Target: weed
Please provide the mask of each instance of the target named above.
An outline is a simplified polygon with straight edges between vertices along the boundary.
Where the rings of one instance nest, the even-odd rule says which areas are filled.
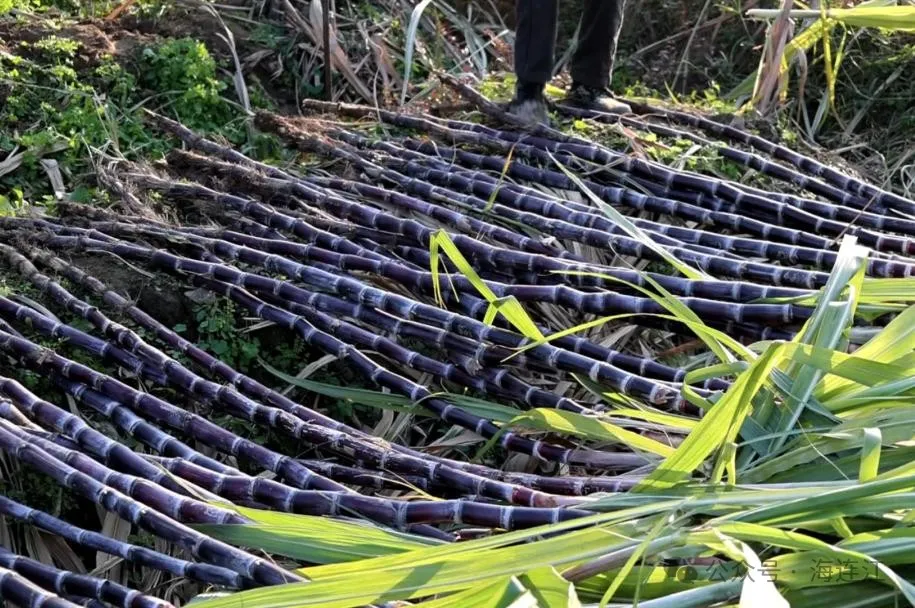
[[[248,369],[257,358],[262,347],[257,337],[243,334],[235,304],[228,299],[217,299],[210,303],[199,304],[195,307],[194,318],[197,324],[198,339],[196,344],[242,372]],[[176,331],[182,332],[187,330],[187,326],[177,326]]]
[[[140,84],[146,88],[172,98],[171,108],[182,121],[193,127],[214,131],[234,118],[230,107],[221,94],[228,86],[217,77],[217,64],[202,42],[185,38],[165,42],[157,46],[144,48],[140,60]]]

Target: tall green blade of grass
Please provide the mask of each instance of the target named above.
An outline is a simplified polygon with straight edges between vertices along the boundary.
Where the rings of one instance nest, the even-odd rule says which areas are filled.
[[[834,268],[812,315],[793,342],[810,344],[822,349],[834,349],[840,346],[844,331],[849,327],[853,319],[861,284],[863,280],[868,250],[856,244],[855,237],[846,236],[842,241]],[[823,377],[823,370],[817,366],[791,361],[784,372],[794,381],[784,402],[776,408],[775,401],[768,401],[752,418],[757,425],[774,436],[768,444],[754,443],[751,448],[757,457],[780,450],[802,414],[816,386]],[[745,468],[752,457],[749,451],[741,455],[740,468]]]
[[[243,546],[253,546],[270,553],[305,560],[313,563],[330,564],[395,554],[437,545],[442,542],[381,528],[375,525],[341,521],[329,518],[259,510],[233,506],[242,515],[256,523],[250,524],[201,524],[193,527],[207,534],[228,543]]]
[[[479,276],[444,230],[438,230],[431,239],[430,246],[430,262],[436,299],[441,305],[445,304],[440,293],[439,250],[443,251],[455,265],[457,269],[474,287],[490,305],[486,315],[486,322],[491,323],[497,313],[503,315],[521,334],[530,339],[537,340],[544,337],[534,322],[515,297],[499,298]]]
[[[404,76],[400,99],[400,105],[403,106],[405,102],[411,78],[413,66],[413,57],[416,46],[416,38],[420,20],[424,12],[432,0],[421,0],[414,8],[411,14],[406,34],[404,64]]]
[[[596,206],[615,223],[621,227],[630,237],[639,241],[666,261],[676,270],[691,279],[710,279],[710,277],[701,271],[693,268],[660,246],[649,236],[625,216],[608,204],[595,194],[583,183],[581,179],[551,155],[549,156],[557,166],[589,199]]]
[[[772,345],[743,372],[730,388],[702,419],[673,454],[668,458],[634,488],[632,492],[651,492],[662,491],[687,479],[698,470],[705,460],[729,442],[733,442],[751,410],[753,398],[765,383],[770,372],[780,361],[778,346]]]
[[[261,360],[261,364],[268,372],[287,383],[330,398],[337,399],[350,403],[383,409],[406,412],[414,415],[436,417],[433,413],[423,408],[423,401],[414,401],[403,395],[378,391],[333,385],[296,377],[285,373]],[[431,395],[450,402],[470,412],[498,423],[507,423],[518,415],[518,409],[482,399],[454,393],[442,392]]]

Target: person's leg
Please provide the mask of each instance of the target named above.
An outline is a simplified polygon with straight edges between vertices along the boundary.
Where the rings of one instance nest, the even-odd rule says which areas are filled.
[[[509,106],[509,112],[531,122],[545,122],[548,117],[543,93],[546,83],[552,79],[552,73],[557,32],[559,0],[516,0],[516,27],[514,53],[515,70],[517,81],[515,97]]]
[[[612,98],[609,89],[623,17],[624,0],[583,0],[583,8],[579,41],[573,57],[570,71],[573,83],[567,102],[605,112],[622,113],[630,111],[628,106]]]

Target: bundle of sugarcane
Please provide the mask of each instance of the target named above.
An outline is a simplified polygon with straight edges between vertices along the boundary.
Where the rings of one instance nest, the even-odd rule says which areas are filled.
[[[105,552],[141,566],[220,588],[239,589],[303,580],[290,563],[276,564],[218,536],[225,529],[258,530],[265,510],[339,520],[359,518],[425,547],[474,536],[591,519],[597,511],[593,495],[627,492],[653,473],[733,386],[739,365],[698,373],[604,341],[608,327],[643,329],[679,342],[695,334],[731,344],[790,339],[818,314],[817,299],[832,288],[830,271],[843,260],[835,237],[851,233],[875,252],[861,272],[878,280],[910,277],[915,223],[904,216],[915,204],[752,136],[669,112],[667,119],[729,138],[753,150],[716,146],[722,157],[802,190],[779,192],[672,168],[546,127],[524,132],[463,121],[309,102],[306,109],[358,119],[372,117],[399,131],[377,139],[358,122],[258,114],[255,123],[298,149],[335,162],[331,169],[269,166],[159,115],[153,122],[186,144],[153,169],[125,163],[99,176],[114,196],[127,198],[133,210],[149,195],[173,209],[178,223],[61,201],[54,216],[0,217],[0,260],[20,287],[0,294],[0,349],[7,364],[0,379],[0,447],[14,460],[184,552],[181,557],[103,536],[6,497],[0,498],[0,513],[89,550]],[[198,289],[228,301],[261,324],[280,328],[312,354],[337,359],[367,388],[343,393],[387,400],[427,418],[415,427],[437,439],[455,429],[500,451],[483,462],[471,462],[459,451],[435,453],[401,442],[381,441],[356,420],[339,420],[197,344],[82,262],[99,258],[167,281],[175,289]],[[0,555],[0,594],[35,606],[102,605],[149,607],[169,604],[128,587],[3,551]],[[861,343],[895,316],[904,294],[871,299],[852,314],[849,341]],[[708,143],[704,137],[645,120],[624,118],[630,126]],[[529,470],[505,471],[498,457],[519,454]],[[25,384],[25,374],[39,374],[49,394]],[[301,555],[285,546],[296,562],[321,563],[318,553]],[[277,441],[256,440],[240,428],[262,429]],[[92,415],[88,419],[58,401],[63,395]],[[835,420],[821,408],[812,414],[819,422]],[[219,424],[211,413],[248,425]],[[128,439],[152,453],[142,454],[125,444]],[[404,487],[433,496],[403,495]],[[284,382],[297,379],[271,369]]]

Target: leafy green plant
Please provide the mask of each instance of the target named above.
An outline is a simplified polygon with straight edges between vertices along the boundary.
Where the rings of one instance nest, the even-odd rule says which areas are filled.
[[[235,367],[246,369],[257,359],[262,345],[257,337],[244,334],[238,322],[236,307],[231,301],[219,299],[211,303],[198,305],[193,316],[197,324],[198,345]],[[186,327],[178,326],[175,331],[185,331]]]
[[[822,47],[822,57],[826,81],[825,104],[818,113],[821,121],[827,110],[834,113],[837,75],[844,58],[844,52],[847,34],[850,28],[877,28],[891,32],[907,32],[915,30],[915,6],[895,6],[895,0],[868,0],[850,8],[832,8],[823,4],[819,10],[792,10],[778,9],[752,9],[747,12],[748,17],[769,20],[800,19],[813,20],[807,27],[776,50],[773,55],[761,63],[757,73],[749,77],[728,95],[732,98],[750,95],[749,106],[766,114],[772,106],[768,100],[777,97],[783,101],[787,97],[788,71],[793,62],[800,60],[805,66],[808,62],[806,55],[818,45]],[[780,30],[774,24],[766,44],[766,49],[774,49],[778,46],[775,38]],[[837,30],[843,35],[838,49],[833,49],[832,37]]]
[[[202,42],[188,38],[165,41],[161,45],[144,48],[140,57],[140,84],[152,91],[172,98],[172,108],[181,120],[190,125],[211,130],[222,126],[232,118],[231,108],[222,95],[227,87],[226,83],[218,78],[216,62]]]

